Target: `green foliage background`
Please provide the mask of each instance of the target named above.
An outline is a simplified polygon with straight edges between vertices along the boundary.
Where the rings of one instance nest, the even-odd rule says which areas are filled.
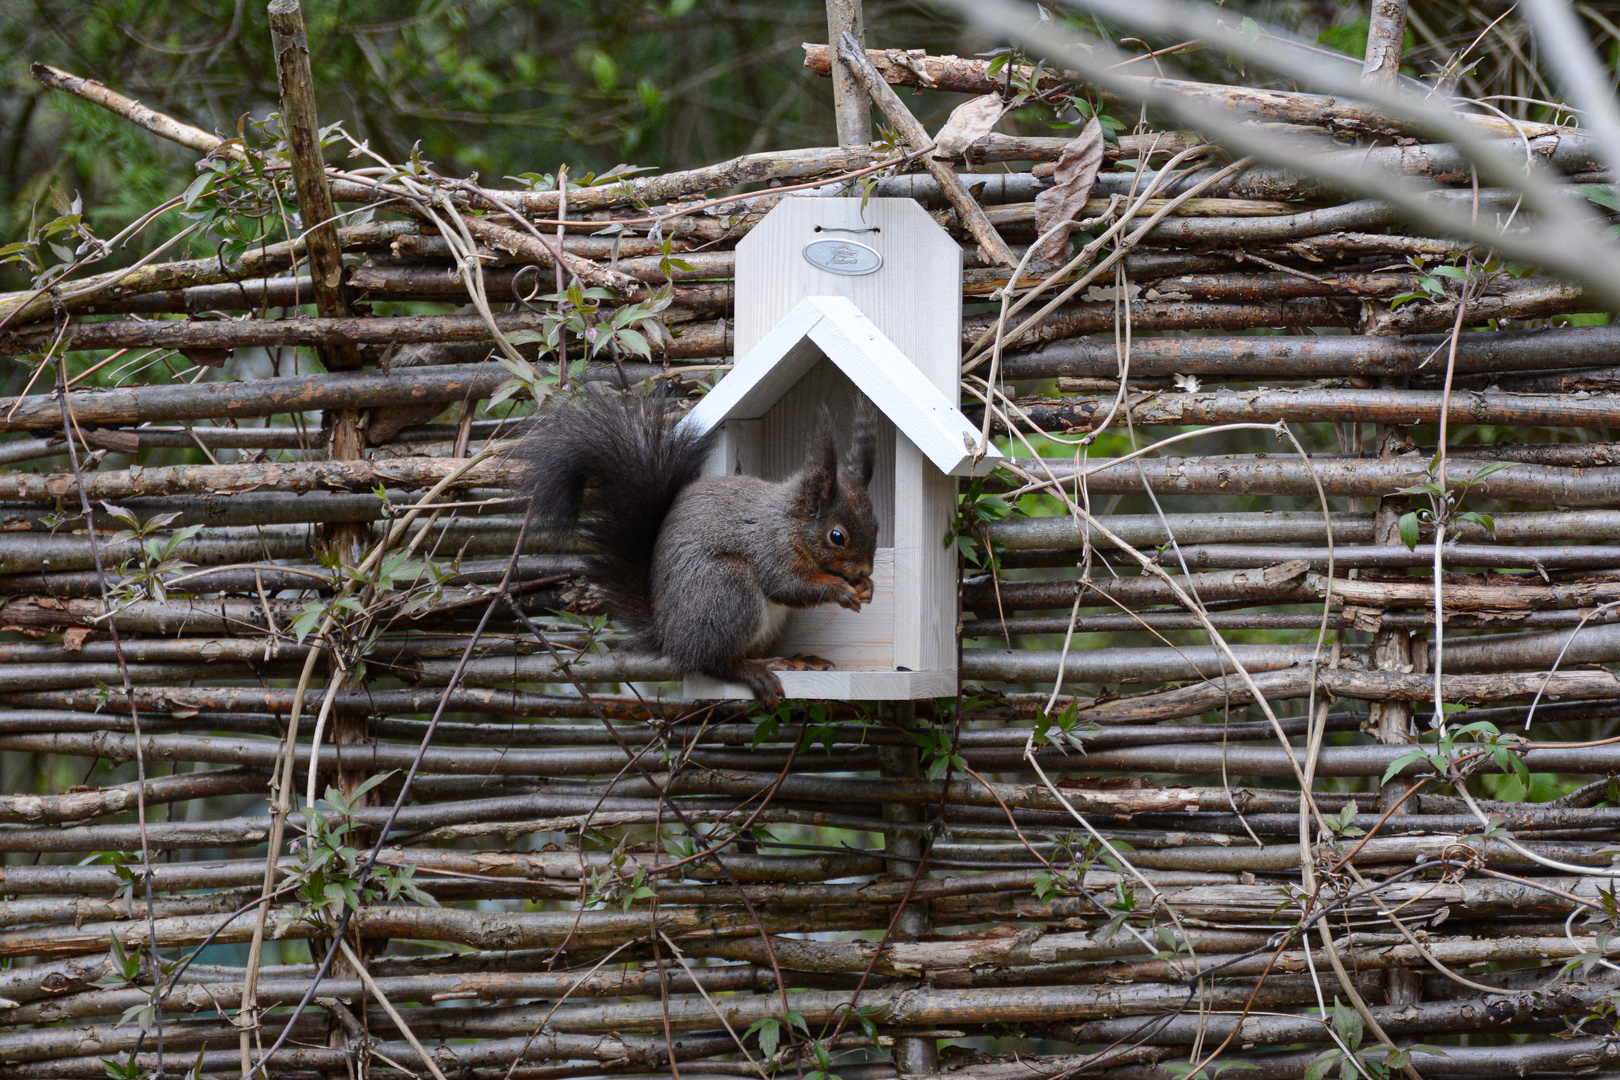
[[[746,152],[828,144],[834,139],[829,87],[802,67],[801,43],[826,41],[824,0],[313,0],[304,4],[323,122],[339,121],[391,160],[405,160],[415,144],[446,173],[478,173],[486,182],[522,172],[551,173],[565,161],[576,175],[626,162],[663,169],[690,167]],[[51,186],[82,194],[94,231],[105,236],[190,183],[195,157],[91,105],[41,88],[29,74],[30,63],[43,62],[89,77],[203,128],[234,135],[242,118],[262,119],[275,109],[277,95],[264,0],[0,0],[0,243],[17,238]],[[869,45],[972,55],[1001,44],[963,30],[946,13],[914,0],[866,0]],[[1427,78],[1508,8],[1495,0],[1416,0],[1407,72]],[[1335,0],[1261,0],[1224,3],[1223,10],[1286,29],[1342,53],[1364,41],[1366,5]],[[1473,52],[1481,65],[1463,78],[1463,93],[1553,98],[1523,25],[1510,15]],[[1165,74],[1264,84],[1264,72],[1241,74],[1213,52],[1189,51],[1151,61]],[[960,98],[923,92],[908,99],[932,127]],[[1587,10],[1593,35],[1612,59],[1620,33]],[[1537,110],[1525,101],[1496,102],[1514,116]],[[0,288],[27,284],[11,266]],[[1129,52],[1143,46],[1110,33]],[[153,228],[142,242],[156,243],[165,234]]]
[[[406,160],[414,143],[446,173],[478,173],[487,181],[525,171],[549,173],[564,161],[577,173],[628,161],[667,169],[694,166],[750,151],[828,143],[833,127],[826,82],[801,68],[800,42],[826,40],[825,13],[821,0],[782,0],[773,4],[674,0],[337,0],[304,4],[322,122],[339,121],[391,160]],[[44,62],[100,81],[161,111],[211,130],[234,135],[240,118],[262,119],[276,108],[277,92],[264,0],[112,0],[97,3],[2,0],[0,21],[0,237],[13,238],[50,185],[82,192],[99,234],[128,221],[189,182],[195,157],[93,106],[41,88],[28,73],[31,62]],[[874,38],[948,50],[957,46],[957,30],[909,4],[875,5]]]

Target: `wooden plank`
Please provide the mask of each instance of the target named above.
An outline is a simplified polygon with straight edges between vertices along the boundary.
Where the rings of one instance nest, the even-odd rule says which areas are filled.
[[[956,692],[956,675],[954,671],[907,672],[895,671],[832,671],[828,672],[780,672],[785,694],[791,699],[810,700],[915,700],[953,696]],[[682,696],[689,700],[753,699],[750,688],[740,684],[727,683],[704,676],[689,676],[683,683]]]
[[[895,665],[916,670],[950,670],[955,668],[956,564],[954,551],[943,544],[955,507],[955,480],[936,471],[912,444],[902,438],[897,449],[895,484],[896,538]]]
[[[919,371],[902,352],[879,331],[873,322],[840,298],[817,298],[805,302],[820,305],[827,315],[810,330],[810,338],[859,386],[882,412],[917,446],[939,471],[951,475],[986,474],[1001,455],[992,445],[981,458],[972,452],[979,439],[979,431],[942,392],[917,378]]]
[[[745,356],[807,296],[843,296],[869,317],[949,400],[956,401],[961,305],[961,249],[913,199],[869,199],[863,215],[860,199],[792,197],[784,200],[738,243],[736,261],[736,356]],[[830,273],[809,263],[801,254],[807,242],[835,237],[846,238],[876,250],[884,259],[883,267],[873,274],[852,277]]]
[[[833,605],[793,611],[789,615],[775,653],[782,656],[813,655],[834,662],[838,671],[892,669],[896,666],[894,647],[894,630],[896,622],[896,563],[893,548],[880,548],[875,556],[873,576],[874,596],[858,613]]]
[[[727,420],[783,415],[778,407],[825,357],[848,377],[941,471],[954,476],[987,473],[1001,453],[991,446],[981,458],[973,454],[980,432],[958,409],[955,402],[921,376],[921,370],[852,302],[842,297],[806,297],[690,412],[685,423],[706,431]],[[815,415],[821,404],[805,392],[797,396]]]
[[[745,352],[739,347],[732,370],[696,404],[683,423],[696,426],[705,432],[726,419],[752,419],[760,417],[823,357],[822,350],[807,336],[824,315],[815,304],[805,304],[789,312],[764,339]]]
[[[761,420],[735,419],[722,422],[711,450],[704,463],[702,476],[762,475],[760,454],[761,442]]]

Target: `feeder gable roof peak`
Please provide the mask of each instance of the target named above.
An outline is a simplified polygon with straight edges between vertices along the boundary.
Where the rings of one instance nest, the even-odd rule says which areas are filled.
[[[807,296],[745,356],[736,361],[731,371],[697,404],[683,423],[706,433],[727,420],[760,418],[823,357],[831,361],[935,466],[948,475],[986,474],[1002,456],[992,444],[978,455],[980,431],[916,367],[847,297]]]

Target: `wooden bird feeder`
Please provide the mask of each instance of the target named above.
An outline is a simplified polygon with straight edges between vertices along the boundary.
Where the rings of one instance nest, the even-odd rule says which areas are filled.
[[[831,605],[791,612],[776,654],[815,654],[835,663],[834,671],[779,673],[786,693],[794,698],[908,700],[956,693],[956,562],[945,540],[956,510],[956,477],[986,473],[1001,456],[992,445],[979,452],[980,432],[959,410],[961,299],[961,250],[913,200],[833,198],[787,198],[738,243],[736,259],[736,364],[683,422],[718,434],[707,468],[708,475],[746,474],[781,480],[802,466],[826,405],[843,451],[848,446],[852,415],[860,395],[880,413],[879,452],[870,491],[880,526],[873,601],[856,614]],[[689,698],[749,697],[748,687],[690,674],[682,689]]]

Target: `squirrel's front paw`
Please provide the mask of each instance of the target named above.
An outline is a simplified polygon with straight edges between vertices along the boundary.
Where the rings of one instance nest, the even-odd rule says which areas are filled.
[[[866,604],[872,601],[874,594],[874,586],[871,578],[865,577],[858,581],[853,588],[856,598],[861,604]]]
[[[863,603],[871,599],[872,592],[868,583],[863,594],[862,590],[842,580],[839,588],[833,599],[842,607],[855,612],[859,611]]]

